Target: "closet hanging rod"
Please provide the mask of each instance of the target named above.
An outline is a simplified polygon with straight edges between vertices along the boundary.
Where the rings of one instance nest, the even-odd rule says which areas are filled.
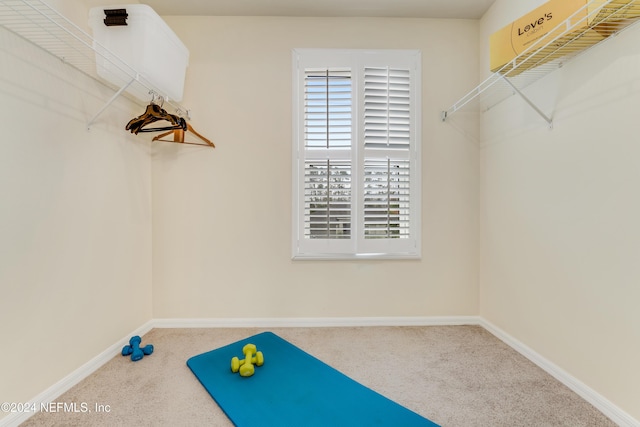
[[[445,121],[454,114],[462,111],[476,113],[487,111],[514,94],[520,95],[551,127],[552,119],[523,94],[523,90],[541,78],[551,73],[573,58],[587,51],[592,47],[603,43],[620,33],[638,24],[640,12],[640,0],[586,0],[585,4],[518,55],[441,113],[441,120]]]
[[[164,98],[165,102],[181,115],[185,115],[189,119],[189,110],[170,99],[150,83],[136,70],[116,55],[97,42],[87,33],[69,19],[50,6],[44,0],[0,0],[0,25],[10,31],[77,69],[115,92],[102,108],[88,121],[89,128],[105,110],[120,96],[124,95],[138,104],[141,104],[140,98],[152,93],[158,94]],[[120,84],[109,83],[97,74],[97,56],[117,74]],[[135,97],[126,93],[129,88],[142,95]]]

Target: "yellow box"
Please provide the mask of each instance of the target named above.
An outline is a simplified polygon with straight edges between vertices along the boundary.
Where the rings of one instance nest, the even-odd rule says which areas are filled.
[[[592,24],[594,29],[606,36],[610,35],[617,31],[634,22],[640,17],[640,1],[636,0],[614,0],[600,9]],[[597,0],[599,4],[605,2],[605,0]]]
[[[613,19],[618,20],[632,19],[640,17],[640,1],[636,0],[613,0],[607,5],[602,7],[602,8],[598,15],[599,18],[603,18],[609,16]],[[605,3],[605,0],[598,0],[599,5]]]
[[[518,65],[518,70],[512,71],[513,65],[505,67],[502,72],[511,76],[566,55],[589,47],[603,40],[614,31],[618,30],[640,16],[640,3],[636,0],[613,0],[603,8],[607,0],[551,0],[496,32],[490,36],[490,70],[495,72],[501,69],[519,55],[531,47],[524,63]],[[567,19],[572,30],[567,33],[567,25],[558,26]],[[547,40],[557,39],[551,44],[540,41],[543,37]],[[537,41],[540,47],[533,47]]]

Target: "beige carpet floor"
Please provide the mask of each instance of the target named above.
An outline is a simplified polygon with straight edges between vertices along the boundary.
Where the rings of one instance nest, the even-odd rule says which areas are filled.
[[[361,383],[445,427],[500,426],[568,426],[616,426],[613,422],[569,389],[479,326],[432,327],[274,328],[270,330]],[[250,328],[204,329],[154,329],[144,336],[142,344],[154,344],[154,353],[135,363],[128,358],[118,355],[80,383],[58,398],[56,402],[75,403],[78,408],[87,407],[91,412],[82,413],[66,412],[36,414],[22,426],[229,426],[233,425],[185,365],[188,358],[264,331]],[[247,396],[247,410],[251,410],[251,397]],[[265,353],[265,365],[270,356]]]

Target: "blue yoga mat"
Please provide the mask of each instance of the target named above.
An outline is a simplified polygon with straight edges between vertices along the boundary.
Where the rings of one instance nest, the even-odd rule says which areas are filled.
[[[239,427],[252,426],[295,427],[301,426],[336,427],[347,426],[432,427],[436,424],[355,381],[271,332],[264,332],[209,352],[189,358],[187,364],[197,378],[234,424]],[[252,377],[243,377],[230,371],[230,360],[235,356],[243,359],[242,349],[246,343],[253,343],[264,355],[264,365],[256,368]]]

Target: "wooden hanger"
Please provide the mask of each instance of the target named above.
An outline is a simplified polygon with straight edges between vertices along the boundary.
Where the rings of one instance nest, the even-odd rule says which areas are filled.
[[[186,123],[186,129],[179,129],[171,130],[162,134],[155,136],[152,141],[159,141],[181,143],[194,145],[198,145],[209,146],[215,148],[215,144],[200,134],[188,123]],[[204,144],[200,143],[189,142],[185,142],[185,134],[187,131],[191,132],[197,137],[204,142]],[[161,139],[171,134],[173,133],[173,140]]]
[[[172,117],[162,119],[168,121],[172,124],[170,126],[166,126],[150,128],[143,127],[151,123],[144,123],[139,127],[135,133],[142,132],[155,132],[169,130],[181,130],[183,131],[187,129],[187,123],[185,119],[181,117],[171,114],[168,115]]]
[[[179,116],[167,113],[163,108],[154,103],[150,103],[143,114],[129,121],[129,122],[125,127],[126,130],[130,130],[131,133],[137,134],[140,132],[149,132],[178,129],[186,129],[186,121]],[[145,128],[150,124],[161,120],[168,121],[171,125],[155,128]]]
[[[140,132],[150,132],[179,129],[186,130],[187,126],[186,121],[181,117],[168,113],[152,99],[143,114],[130,120],[125,127],[126,130],[130,130],[131,133],[137,134]],[[145,128],[150,124],[161,120],[168,121],[171,126],[167,126],[152,128]]]

